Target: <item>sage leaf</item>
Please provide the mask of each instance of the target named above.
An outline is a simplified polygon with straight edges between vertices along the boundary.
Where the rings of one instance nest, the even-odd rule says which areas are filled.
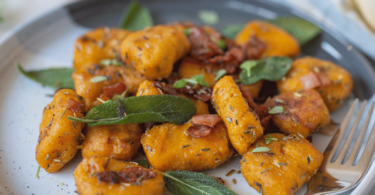
[[[190,84],[196,86],[194,85],[201,84],[202,86],[209,87],[208,83],[204,80],[204,75],[202,74],[200,75],[196,75],[189,79],[181,79],[175,82],[173,86],[175,88],[182,88],[186,86],[186,84]]]
[[[149,168],[149,165],[147,160],[139,160],[134,162],[138,163],[138,165],[144,167],[145,168]]]
[[[221,39],[222,40],[218,40],[217,43],[218,47],[223,50],[225,49],[226,45],[225,40]]]
[[[281,106],[276,106],[274,107],[267,112],[270,114],[278,114],[283,112],[283,107]]]
[[[233,24],[229,25],[225,25],[222,29],[221,31],[223,36],[226,37],[233,39],[235,39],[238,33],[243,29],[245,25],[243,24]]]
[[[121,20],[119,26],[120,28],[132,31],[136,31],[141,30],[147,27],[153,26],[153,21],[151,15],[148,10],[148,9],[141,6],[138,2],[133,0],[127,6],[121,18]]]
[[[215,11],[209,10],[201,10],[198,12],[198,16],[201,21],[206,24],[210,25],[214,25],[218,23],[219,21],[219,16]]]
[[[55,88],[74,89],[74,83],[71,76],[75,69],[71,68],[52,68],[39,70],[31,71],[25,71],[20,64],[16,64],[19,71],[20,72],[25,76],[30,79],[35,81],[43,85],[43,86],[47,86]]]
[[[225,69],[221,69],[219,70],[218,70],[214,79],[216,81],[223,77],[227,72]]]
[[[228,188],[212,177],[199,172],[181,171],[169,171],[163,173],[164,178],[166,187],[168,191],[176,195],[233,195],[237,195]]]
[[[181,79],[177,81],[173,84],[173,87],[179,89],[185,87],[187,83],[185,79]]]
[[[248,76],[249,74],[248,70],[242,70],[242,71],[239,76],[242,82],[246,85],[255,83],[260,80],[276,81],[282,78],[289,70],[292,66],[292,62],[293,62],[290,58],[286,57],[280,57],[274,56],[276,57],[265,58],[261,60],[258,60],[256,66],[252,67],[250,76]]]
[[[87,113],[86,118],[78,118],[70,116],[68,118],[73,121],[86,123],[90,126],[136,123],[155,122],[169,122],[175,124],[182,124],[186,122],[195,114],[196,110],[194,103],[190,100],[179,96],[163,95],[151,95],[147,96],[130,97],[112,101],[107,101],[103,104],[94,107]],[[126,109],[126,114],[123,118],[118,117],[117,109],[119,106],[119,100]]]
[[[258,147],[252,150],[253,153],[262,152],[267,152],[271,150],[270,148],[266,147]]]
[[[306,20],[296,17],[281,17],[273,20],[269,20],[268,22],[277,26],[283,29],[292,35],[300,44],[301,45],[303,45],[321,33],[321,29],[319,27],[312,23]]]
[[[266,144],[268,144],[272,142],[273,141],[277,141],[277,138],[272,137],[269,133],[268,135],[269,136],[265,138]]]

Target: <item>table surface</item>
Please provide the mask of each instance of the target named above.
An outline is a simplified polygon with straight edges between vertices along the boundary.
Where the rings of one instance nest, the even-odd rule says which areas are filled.
[[[78,0],[21,0],[0,0],[0,11],[1,15],[4,19],[0,24],[0,40],[6,37],[6,34],[12,29],[24,22],[30,21],[37,17],[42,15],[48,11],[66,4],[73,2],[80,1]],[[370,194],[375,194],[375,187],[371,190]]]

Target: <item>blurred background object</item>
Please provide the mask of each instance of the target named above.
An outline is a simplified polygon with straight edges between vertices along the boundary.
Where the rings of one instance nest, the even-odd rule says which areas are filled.
[[[375,32],[375,1],[373,0],[348,0],[355,9],[357,9],[357,10],[359,14],[363,19],[366,24],[370,27],[373,32]]]

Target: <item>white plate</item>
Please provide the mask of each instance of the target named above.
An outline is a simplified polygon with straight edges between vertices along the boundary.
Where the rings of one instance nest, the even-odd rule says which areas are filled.
[[[48,195],[73,194],[76,189],[72,173],[82,158],[79,154],[60,171],[51,175],[41,169],[39,179],[35,178],[38,165],[35,159],[35,150],[43,108],[53,99],[46,94],[53,94],[55,90],[40,85],[22,76],[16,69],[15,63],[20,62],[27,70],[51,67],[71,66],[73,55],[73,44],[76,38],[90,29],[81,25],[92,27],[107,25],[115,25],[126,3],[118,1],[104,1],[92,0],[85,2],[80,2],[73,5],[55,10],[33,21],[19,27],[7,36],[0,44],[0,168],[0,195],[23,194]],[[256,1],[249,3],[245,3],[237,1],[215,1],[214,5],[206,1],[165,1],[154,3],[148,1],[144,3],[156,17],[157,22],[170,22],[183,19],[197,22],[196,16],[197,7],[217,10],[222,18],[221,26],[226,23],[237,22],[243,22],[255,18],[272,18],[281,15],[301,14],[280,7]],[[364,98],[369,98],[375,91],[374,82],[374,73],[365,60],[353,49],[349,51],[346,43],[338,38],[337,34],[322,25],[325,30],[320,38],[303,50],[307,52],[311,49],[309,54],[333,61],[345,67],[352,73],[355,80],[355,95]],[[248,186],[241,174],[234,174],[228,178],[224,175],[231,169],[239,170],[239,156],[214,170],[205,171],[205,173],[221,177],[232,190],[239,194],[258,194],[255,190]],[[362,182],[357,188],[355,194],[363,194],[370,189],[373,184],[372,180],[375,174],[375,166],[372,166],[370,171]],[[318,150],[323,151],[331,137],[316,133],[313,138],[313,144]],[[332,115],[335,121],[339,121],[346,111],[345,105]],[[237,184],[233,184],[232,178],[237,179]],[[304,186],[297,194],[303,194]]]

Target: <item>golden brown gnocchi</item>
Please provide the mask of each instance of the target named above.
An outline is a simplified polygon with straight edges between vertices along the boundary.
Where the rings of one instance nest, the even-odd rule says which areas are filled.
[[[263,128],[260,123],[259,117],[254,114],[249,107],[248,103],[246,101],[243,97],[241,92],[231,76],[225,76],[217,82],[213,89],[212,99],[212,103],[219,116],[221,116],[228,130],[228,133],[231,143],[240,155],[243,155],[248,148],[260,137],[263,135]]]
[[[161,195],[164,191],[164,181],[162,173],[160,171],[153,169],[146,169],[137,165],[136,163],[128,162],[124,162],[109,158],[89,158],[83,160],[78,166],[74,172],[74,176],[77,188],[77,192],[81,195],[96,195],[100,194],[111,195],[135,195],[133,194],[142,195]]]
[[[316,131],[325,126],[330,122],[330,118],[329,111],[324,102],[319,93],[313,90],[302,90],[295,92],[286,92],[274,97],[274,98],[268,100],[264,105],[270,109],[279,106],[283,107],[283,113],[272,114],[272,120],[275,125],[279,128],[282,133],[287,134],[293,133],[301,135],[306,138],[309,135]]]
[[[112,66],[104,67],[97,65],[93,65],[85,69],[78,70],[73,73],[72,77],[75,84],[76,93],[85,98],[86,102],[86,107],[87,111],[91,109],[94,105],[93,104],[102,93],[103,95],[103,88],[115,85],[119,83],[125,84],[126,88],[123,90],[128,89],[130,93],[134,93],[137,91],[139,84],[145,80],[133,67],[129,66]],[[98,76],[103,76],[107,77],[105,80],[97,82],[93,82],[92,79]],[[121,92],[118,93],[121,94]]]
[[[222,164],[232,156],[233,151],[229,146],[228,134],[224,125],[220,123],[215,126],[207,136],[198,138],[191,136],[187,131],[192,125],[190,122],[183,125],[176,125],[168,123],[163,123],[165,124],[155,126],[142,135],[141,143],[151,166],[161,171],[178,170],[200,171],[208,169],[213,169]]]
[[[93,64],[98,64],[101,60],[106,59],[116,59],[120,57],[120,47],[121,43],[131,32],[126,30],[113,28],[103,27],[105,28],[98,28],[88,32],[76,40],[74,47],[74,60],[73,58],[74,66],[75,70],[84,69]]]
[[[131,34],[121,43],[121,56],[123,61],[134,66],[138,72],[151,79],[166,78],[172,73],[173,64],[183,56],[188,53],[190,46],[189,41],[182,31],[173,26],[165,26],[160,25],[149,28]]]
[[[261,57],[282,56],[287,56],[293,58],[299,54],[300,50],[299,43],[292,36],[282,29],[271,24],[265,22],[254,20],[256,21],[251,21],[247,23],[243,29],[237,36],[235,40],[239,44],[243,45],[250,40],[254,36],[262,40],[265,44],[265,49],[261,53]]]
[[[59,170],[74,157],[78,149],[82,134],[81,132],[85,124],[71,121],[66,117],[69,116],[84,117],[84,99],[76,94],[73,90],[67,89],[62,89],[56,93],[52,102],[44,109],[42,121],[40,126],[38,143],[36,147],[36,159],[41,167],[51,174]]]
[[[90,127],[88,125],[85,130],[85,138],[82,144],[82,154],[83,158],[98,157],[110,157],[115,159],[120,160],[130,161],[138,152],[140,146],[140,142],[142,131],[138,124],[125,124],[121,125],[106,125]]]
[[[342,105],[344,101],[350,94],[353,87],[353,80],[349,72],[343,68],[331,62],[311,57],[304,57],[294,61],[292,67],[289,71],[285,76],[285,77],[277,82],[277,86],[280,92],[286,92],[295,91],[303,89],[307,90],[309,89],[313,89],[319,92],[330,112],[335,110]]]
[[[314,175],[320,166],[323,160],[323,154],[317,150],[305,139],[296,134],[292,134],[288,136],[281,134],[274,133],[266,135],[255,142],[244,155],[240,163],[241,165],[241,172],[248,183],[252,187],[260,193],[264,195],[292,195],[296,193],[300,187]],[[270,150],[269,151],[257,152],[253,152],[253,149],[264,147]],[[265,139],[271,137],[277,139],[267,144]]]

